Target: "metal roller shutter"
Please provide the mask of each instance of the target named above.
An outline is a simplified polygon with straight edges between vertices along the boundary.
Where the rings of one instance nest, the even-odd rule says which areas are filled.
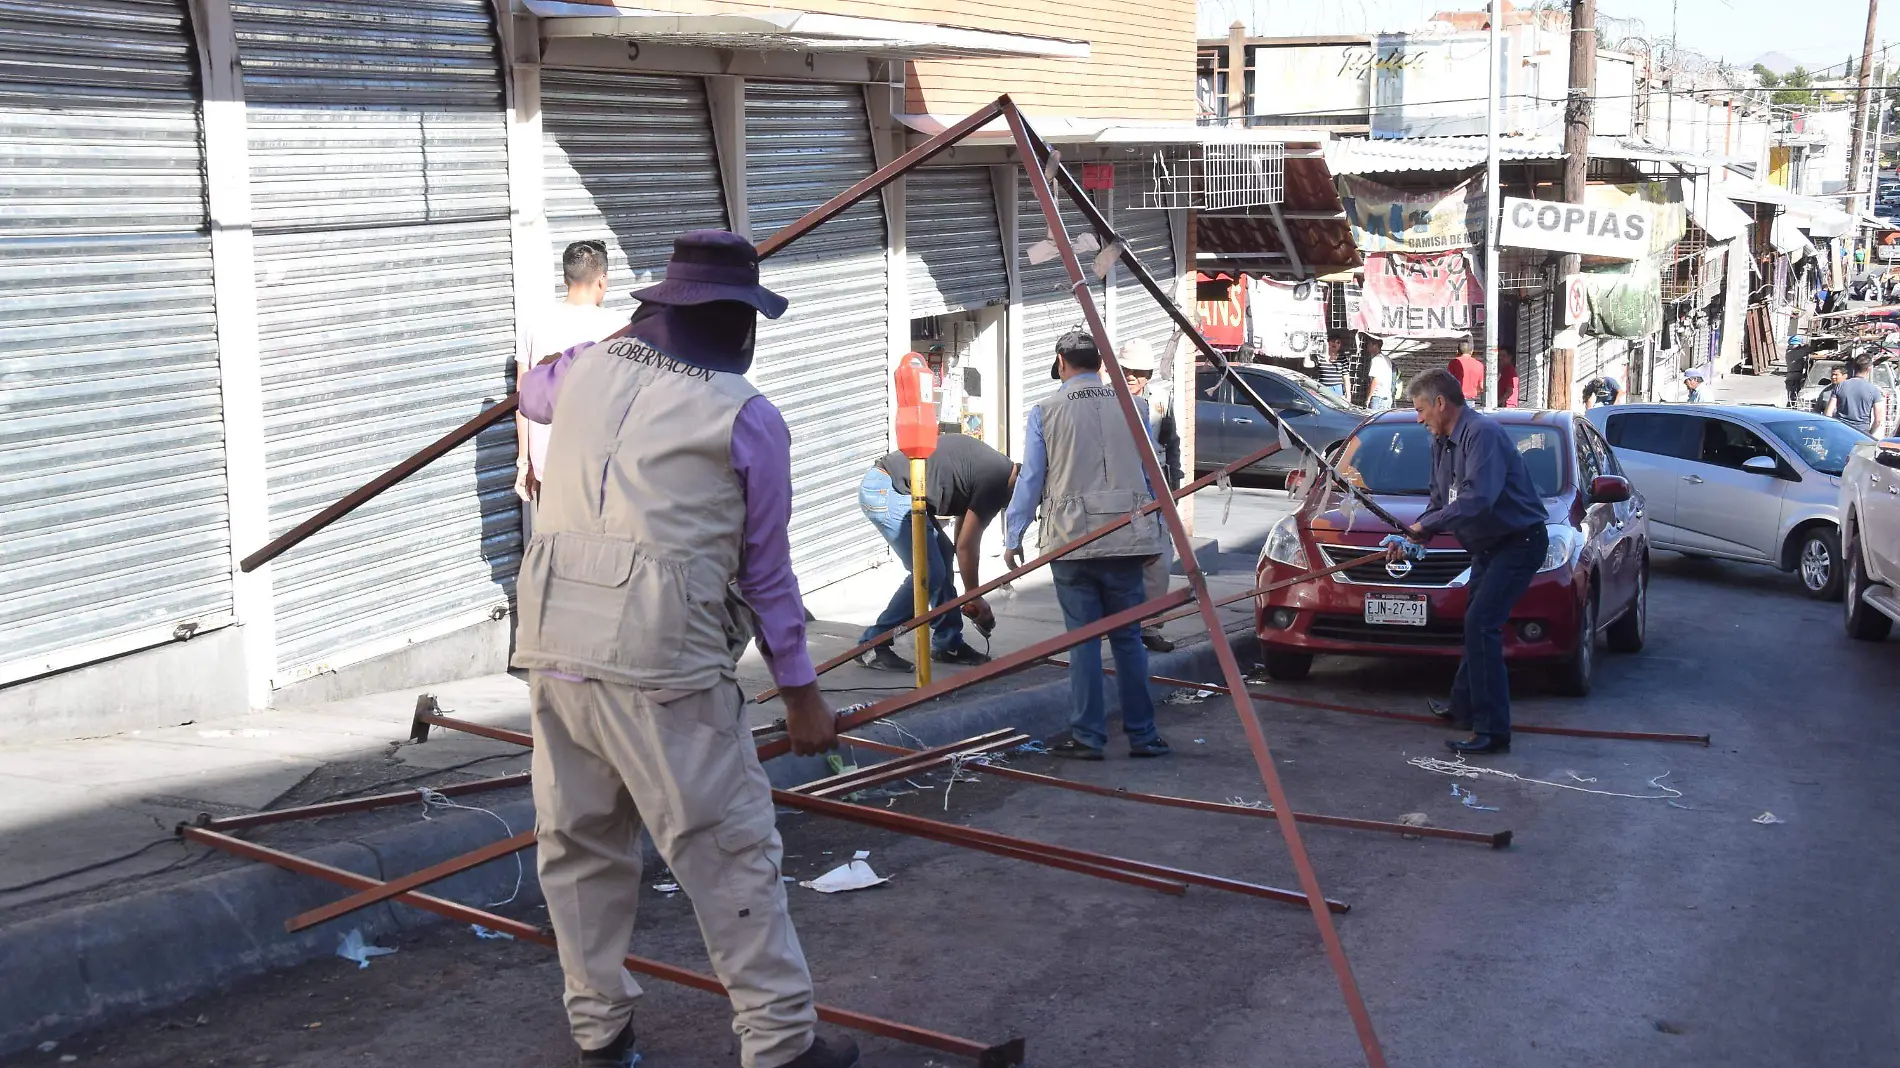
[[[275,535],[507,395],[514,338],[506,128],[498,50],[488,0],[420,0],[399,5],[367,5],[357,0],[308,0],[293,7],[239,0],[233,3],[249,125],[270,525]],[[334,524],[273,565],[278,685],[472,623],[483,613],[504,610],[521,548],[513,482],[514,428],[505,422]]]
[[[1550,315],[1552,303],[1547,293],[1524,296],[1519,305],[1515,352],[1518,362],[1519,384],[1519,406],[1527,408],[1545,408],[1548,387],[1550,355]]]
[[[1075,299],[1068,274],[1059,255],[1039,264],[1030,264],[1026,250],[1049,235],[1047,222],[1026,176],[1018,176],[1018,268],[1021,281],[1022,349],[1014,358],[1012,443],[1025,441],[1027,412],[1051,392],[1056,383],[1048,377],[1057,339],[1070,330],[1085,328],[1086,320],[1079,302]],[[1082,215],[1060,195],[1056,199],[1071,240],[1090,230]],[[1082,262],[1098,311],[1105,313],[1105,290],[1101,281],[1093,275],[1086,255]]]
[[[760,319],[752,381],[781,409],[791,429],[793,486],[792,555],[803,588],[808,590],[873,566],[886,548],[858,507],[856,488],[866,469],[886,452],[888,438],[886,232],[881,198],[871,196],[762,264],[763,283],[788,298],[791,308],[778,321]],[[747,82],[745,92],[747,193],[751,234],[760,241],[876,169],[863,93],[857,86]]]
[[[986,306],[1007,301],[1008,282],[993,185],[988,167],[969,167],[918,170],[906,178],[907,270],[911,317],[915,318]]]
[[[220,386],[195,58],[183,3],[166,0],[48,0],[7,6],[0,18],[0,162],[7,192],[0,216],[0,374],[8,417],[0,427],[0,587],[0,683],[166,640],[179,623],[214,626],[230,619],[231,583]]]
[[[547,216],[555,260],[553,276],[558,290],[561,284],[560,258],[569,242],[586,239],[606,240],[609,256],[608,307],[634,309],[630,290],[661,278],[676,235],[691,229],[728,227],[717,155],[704,83],[700,78],[543,68],[541,84]]]
[[[1139,194],[1144,178],[1141,167],[1119,167],[1116,180],[1117,204],[1114,225],[1128,245],[1128,250],[1170,294],[1178,277],[1170,218],[1172,210],[1139,208]],[[1137,337],[1148,341],[1159,359],[1176,327],[1166,311],[1145,290],[1126,267],[1118,264],[1116,274],[1116,311],[1115,338],[1118,343]]]

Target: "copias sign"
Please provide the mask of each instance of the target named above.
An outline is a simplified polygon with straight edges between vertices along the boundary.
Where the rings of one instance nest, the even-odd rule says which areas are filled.
[[[1648,252],[1653,222],[1649,209],[1633,205],[1603,207],[1505,197],[1499,234],[1500,245],[1564,252],[1622,260],[1641,259]]]

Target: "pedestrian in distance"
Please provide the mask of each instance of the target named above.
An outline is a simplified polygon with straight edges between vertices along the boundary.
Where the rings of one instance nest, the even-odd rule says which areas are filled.
[[[1499,364],[1497,388],[1498,407],[1517,407],[1519,403],[1519,376],[1514,352],[1507,345],[1498,347],[1498,360]]]
[[[1703,403],[1702,389],[1704,380],[1702,372],[1696,369],[1692,369],[1684,374],[1685,403]]]
[[[1375,412],[1387,410],[1392,407],[1395,384],[1391,359],[1383,354],[1383,338],[1365,334],[1362,339],[1362,348],[1366,356],[1365,375],[1367,386],[1366,408]]]
[[[927,463],[925,495],[930,528],[926,536],[928,586],[933,609],[956,598],[956,573],[961,575],[966,592],[979,587],[981,542],[989,523],[1009,503],[1018,468],[1009,458],[975,438],[960,434],[943,434]],[[904,565],[906,577],[875,622],[860,635],[860,643],[870,641],[911,619],[915,608],[910,459],[900,451],[893,451],[873,465],[860,481],[859,500],[862,511]],[[932,662],[965,665],[986,664],[991,657],[971,647],[962,634],[966,614],[986,634],[995,627],[995,616],[989,605],[980,597],[966,604],[962,612],[945,612],[932,622]],[[873,669],[910,673],[915,665],[895,652],[892,639],[886,639],[859,658]],[[943,532],[940,516],[956,520],[955,542]]]
[[[1871,434],[1874,427],[1884,427],[1886,416],[1884,394],[1868,377],[1871,367],[1871,359],[1864,353],[1856,353],[1850,357],[1846,365],[1848,376],[1837,385],[1824,413],[1863,433]]]
[[[1347,337],[1344,333],[1335,331],[1328,334],[1325,353],[1318,359],[1314,377],[1322,387],[1342,399],[1346,397],[1350,387],[1350,377],[1345,348]]]
[[[1784,380],[1787,396],[1787,408],[1797,407],[1799,393],[1804,388],[1810,362],[1810,348],[1806,336],[1797,335],[1790,338],[1784,357]]]
[[[1601,375],[1592,378],[1584,385],[1581,392],[1583,409],[1587,410],[1600,405],[1615,405],[1621,397],[1621,383],[1610,375]]]
[[[1419,556],[1431,537],[1450,532],[1472,556],[1464,622],[1464,651],[1448,702],[1428,701],[1429,711],[1453,726],[1471,732],[1470,738],[1445,742],[1454,753],[1475,755],[1509,751],[1511,739],[1509,680],[1503,650],[1502,629],[1544,560],[1548,549],[1547,513],[1512,438],[1502,426],[1466,403],[1460,382],[1446,370],[1430,369],[1413,378],[1407,392],[1419,422],[1429,428],[1433,437],[1428,509],[1400,536],[1387,538],[1387,559],[1393,561]]]
[[[1475,402],[1483,397],[1485,369],[1482,361],[1476,357],[1473,343],[1470,338],[1461,338],[1457,345],[1457,353],[1449,363],[1448,370],[1459,383],[1465,400]]]
[[[1040,541],[1046,551],[1132,514],[1153,499],[1133,436],[1129,432],[1115,390],[1101,380],[1102,357],[1090,335],[1077,329],[1059,339],[1052,373],[1063,385],[1029,412],[1023,465],[1005,519],[1005,565],[1012,569],[1021,565],[1023,539],[1032,518],[1041,514]],[[1051,570],[1066,629],[1073,630],[1140,605],[1145,600],[1144,564],[1160,551],[1161,530],[1151,512],[1051,563]],[[1171,752],[1155,726],[1155,708],[1148,686],[1147,651],[1141,642],[1139,624],[1131,622],[1107,635],[1115,661],[1123,727],[1133,757],[1158,757]],[[1070,652],[1070,732],[1050,750],[1055,756],[1101,761],[1108,738],[1100,639],[1081,643]]]
[[[781,693],[793,752],[813,755],[836,747],[835,715],[822,698],[806,646],[804,609],[790,561],[791,437],[780,411],[748,382],[758,313],[777,319],[788,302],[759,284],[758,253],[745,237],[701,229],[677,238],[664,282],[633,294],[641,303],[626,337],[574,348],[537,366],[521,384],[520,407],[531,419],[552,424],[538,526],[525,550],[518,579],[519,621],[513,665],[529,671],[539,875],[565,979],[565,1007],[582,1068],[625,1068],[637,1060],[633,1012],[640,990],[625,967],[642,881],[642,828],[693,903],[713,969],[730,996],[742,1068],[858,1068],[857,1046],[816,1037],[812,980],[788,911],[771,788],[748,730],[735,664],[754,634]]]
[[[1829,370],[1829,381],[1823,385],[1810,407],[1813,413],[1824,415],[1831,411],[1835,392],[1848,377],[1845,361]]]
[[[1154,352],[1144,339],[1134,338],[1123,343],[1117,353],[1131,392],[1146,413],[1156,454],[1173,490],[1180,485],[1180,440],[1168,395],[1165,389],[1150,395],[1149,388],[1155,368]],[[1144,593],[1148,600],[1167,593],[1172,557],[1167,538],[1159,538],[1160,552],[1144,565]],[[1143,625],[1141,635],[1144,646],[1151,652],[1170,652],[1175,644],[1164,636],[1162,624],[1151,621]]]
[[[608,283],[606,246],[601,241],[586,240],[569,243],[563,254],[564,297],[531,322],[517,359],[517,384],[523,381],[538,361],[578,345],[601,340],[628,324],[628,315],[603,308]],[[517,413],[517,475],[515,490],[524,504],[531,504],[537,495],[549,437],[549,424],[535,421]]]

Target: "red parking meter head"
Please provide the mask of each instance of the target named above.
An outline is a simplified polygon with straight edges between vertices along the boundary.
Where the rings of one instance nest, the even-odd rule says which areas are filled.
[[[922,355],[913,352],[905,355],[894,373],[897,410],[897,448],[911,459],[926,459],[935,452],[938,438],[938,420],[934,377]]]

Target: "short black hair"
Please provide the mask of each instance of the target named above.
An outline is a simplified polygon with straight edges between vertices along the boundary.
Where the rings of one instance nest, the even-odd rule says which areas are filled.
[[[1852,375],[1864,374],[1870,371],[1872,364],[1872,360],[1865,352],[1855,354],[1848,362],[1847,365]]]
[[[1420,372],[1409,381],[1406,396],[1410,399],[1441,397],[1454,407],[1463,407],[1466,403],[1462,384],[1448,369],[1433,367]]]
[[[1059,338],[1056,345],[1057,355],[1070,366],[1086,370],[1100,370],[1102,359],[1091,334],[1077,328],[1066,333]]]
[[[1458,340],[1457,347],[1459,354],[1468,354],[1474,352],[1475,347],[1471,338],[1467,337],[1463,337]]]
[[[590,284],[604,276],[607,266],[607,256],[604,242],[593,240],[583,240],[570,243],[563,253],[563,271],[565,283],[570,286]]]

